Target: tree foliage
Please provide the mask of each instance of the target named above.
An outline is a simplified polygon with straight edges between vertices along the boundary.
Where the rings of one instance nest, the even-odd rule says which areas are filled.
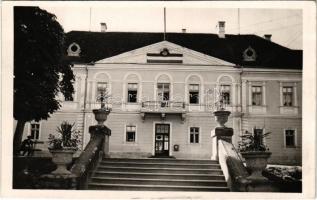
[[[56,16],[38,7],[15,7],[14,10],[14,118],[19,122],[24,122],[32,120],[38,121],[43,119],[47,119],[51,114],[60,108],[60,104],[56,97],[58,92],[62,92],[66,98],[71,96],[74,90],[72,84],[74,80],[74,76],[71,69],[71,65],[65,60],[65,34],[63,29],[56,19]],[[22,137],[22,133],[15,132],[15,146],[18,145],[17,137]]]

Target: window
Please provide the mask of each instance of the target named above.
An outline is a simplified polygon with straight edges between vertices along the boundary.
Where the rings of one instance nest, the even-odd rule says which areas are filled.
[[[37,140],[39,139],[40,129],[40,124],[38,123],[31,123],[30,130],[30,134],[32,138],[33,139]]]
[[[259,143],[255,145],[259,146],[262,144],[263,144],[263,136],[262,138],[263,133],[263,129],[255,128],[253,130],[254,133],[253,134],[254,140],[259,142]]]
[[[288,147],[295,147],[296,143],[295,142],[295,130],[291,129],[287,129],[286,131],[285,129],[285,146]]]
[[[166,101],[169,101],[170,95],[170,84],[168,83],[159,83],[157,84],[157,88],[158,100],[163,102],[161,102],[161,107],[168,107],[168,102]]]
[[[253,48],[249,46],[243,53],[243,60],[246,61],[256,61],[256,57],[257,57],[255,50]]]
[[[230,89],[231,89],[230,85],[221,85],[220,91],[222,100],[225,105],[230,105]]]
[[[199,104],[199,84],[190,84],[189,87],[189,103],[192,104]]]
[[[252,86],[252,105],[258,106],[262,105],[262,86]]]
[[[100,96],[100,94],[105,94],[107,91],[107,83],[105,82],[98,82],[97,85],[97,94],[96,92],[97,96],[97,97]],[[97,99],[97,101],[100,102],[100,98],[98,98]]]
[[[136,103],[137,101],[137,94],[138,84],[136,83],[128,83],[128,99],[127,99],[129,103]]]
[[[293,106],[293,87],[283,87],[282,91],[283,93],[283,106]]]
[[[190,143],[199,143],[199,127],[191,127],[190,130]]]
[[[136,126],[131,125],[127,125],[129,126],[126,126],[126,142],[135,142],[136,140]]]

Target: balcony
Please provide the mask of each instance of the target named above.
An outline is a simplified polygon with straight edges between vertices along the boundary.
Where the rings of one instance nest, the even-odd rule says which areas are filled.
[[[187,110],[185,102],[164,101],[163,101],[144,101],[146,102],[142,102],[141,111],[141,116],[144,121],[147,114],[160,114],[160,115],[163,121],[165,119],[167,114],[179,114],[183,122],[185,119],[186,114]]]

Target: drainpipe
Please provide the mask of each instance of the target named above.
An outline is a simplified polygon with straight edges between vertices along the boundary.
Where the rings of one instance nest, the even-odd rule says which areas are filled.
[[[242,132],[242,128],[243,114],[244,116],[242,105],[243,107],[243,103],[242,100],[243,100],[242,96],[243,92],[242,89],[243,91],[242,84],[243,84],[242,81],[243,70],[243,66],[239,66],[241,67],[240,76],[240,104],[241,114],[240,121],[241,119],[240,126],[240,135]]]
[[[88,68],[86,64],[85,67],[85,82],[84,95],[84,99],[83,114],[83,125],[84,123],[83,132],[83,149],[84,151],[84,146],[85,142],[84,139],[86,127],[86,110],[87,96],[88,78]]]

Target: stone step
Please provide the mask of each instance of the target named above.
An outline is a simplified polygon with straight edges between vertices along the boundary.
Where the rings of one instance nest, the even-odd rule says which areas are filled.
[[[169,168],[164,166],[160,167],[129,167],[105,166],[102,165],[98,167],[97,171],[119,172],[138,172],[157,173],[169,173],[174,174],[172,173],[180,174],[178,173],[185,174],[222,174],[222,170],[220,169],[198,169],[178,168]]]
[[[94,183],[116,184],[123,184],[144,185],[164,185],[185,186],[219,186],[226,187],[227,185],[226,181],[224,180],[204,180],[190,179],[188,180],[184,179],[180,179],[164,178],[166,179],[155,178],[151,179],[147,178],[124,178],[112,177],[108,178],[102,177],[92,177],[91,180]]]
[[[100,164],[101,168],[102,166],[115,167],[123,167],[127,166],[132,167],[137,167],[146,168],[144,167],[153,168],[153,167],[160,168],[181,168],[200,169],[220,169],[220,165],[219,164],[209,163],[176,163],[167,163],[169,162],[164,163],[152,162],[154,163],[140,162],[123,162],[125,161],[120,162],[118,161],[114,162],[110,160],[108,161],[102,161]]]
[[[107,177],[128,178],[146,178],[151,179],[156,178],[165,179],[169,178],[174,179],[183,179],[190,180],[194,179],[203,180],[225,180],[224,176],[223,176],[222,172],[213,174],[195,174],[185,173],[187,174],[181,173],[164,173],[160,172],[160,173],[139,172],[120,172],[102,171],[99,170],[95,171],[94,176],[103,177]]]
[[[88,185],[88,189],[93,190],[123,190],[134,191],[132,190],[139,191],[220,191],[218,192],[225,191],[229,191],[228,187],[216,186],[184,186],[164,185],[144,185],[124,184],[115,184],[95,183],[91,183]]]
[[[219,162],[215,160],[186,160],[182,159],[164,158],[154,158],[138,159],[120,158],[105,158],[104,157],[103,162],[111,161],[110,162],[129,162],[136,163],[134,162],[141,163],[176,163],[197,164],[219,164]]]

